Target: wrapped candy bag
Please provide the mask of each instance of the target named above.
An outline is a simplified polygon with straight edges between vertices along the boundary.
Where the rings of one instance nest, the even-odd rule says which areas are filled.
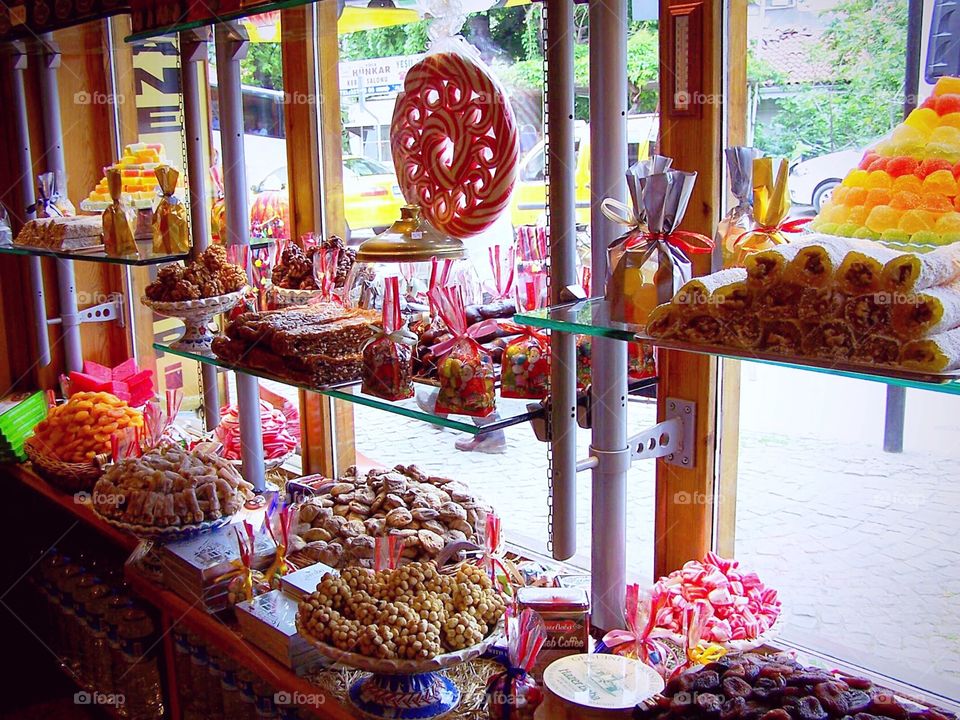
[[[279,589],[281,577],[290,572],[290,567],[287,562],[287,551],[290,546],[294,528],[294,520],[293,507],[285,504],[278,506],[276,497],[267,511],[265,521],[267,529],[276,546],[276,552],[273,562],[264,574],[264,581],[273,589]]]
[[[550,345],[549,338],[535,328],[507,323],[501,327],[519,333],[519,337],[509,342],[503,352],[501,364],[501,396],[513,398],[540,399],[546,398],[549,392],[550,368]]]
[[[672,170],[643,177],[636,174],[638,170],[636,164],[627,175],[634,209],[607,197],[600,206],[607,217],[631,229],[616,242],[623,242],[623,252],[607,285],[606,297],[610,305],[610,315],[613,320],[634,325],[644,325],[649,314],[657,305],[670,301],[676,292],[691,276],[690,254],[709,253],[714,245],[711,239],[699,234],[677,230],[685,212],[697,174]],[[638,208],[642,208],[648,224],[644,229]]]
[[[487,715],[490,720],[532,720],[537,708],[543,700],[543,691],[530,673],[535,663],[536,658],[547,638],[547,631],[543,620],[537,612],[528,607],[518,614],[513,607],[508,607],[505,614],[508,668],[491,676],[487,683],[486,692]]]
[[[495,408],[494,367],[490,354],[475,340],[495,330],[496,323],[492,320],[486,320],[468,327],[461,289],[436,287],[431,295],[440,317],[452,333],[452,338],[434,346],[433,350],[438,360],[439,389],[435,407],[437,413],[452,413],[481,417],[491,414]]]
[[[632,210],[613,200],[606,201],[608,206],[620,209],[621,213],[629,218],[631,211],[634,222],[634,228],[641,231],[646,230],[647,224],[646,210],[642,202],[643,187],[649,175],[666,173],[670,168],[674,159],[665,156],[653,155],[646,159],[639,161],[630,167],[627,172],[627,184],[632,206]],[[609,244],[607,251],[608,256],[606,281],[608,284],[613,271],[617,266],[631,238],[631,233],[626,233]]]
[[[211,219],[210,217],[212,239],[214,243],[226,244],[226,221],[224,191],[221,167],[214,165],[210,168],[210,173],[214,194],[213,201],[211,207]]]
[[[725,149],[730,183],[730,191],[738,203],[727,212],[718,225],[711,261],[711,268],[714,272],[734,265],[736,253],[735,241],[744,233],[756,227],[752,206],[753,188],[753,163],[760,155],[760,151],[751,147],[737,146]]]
[[[686,661],[676,668],[673,672],[673,677],[696,665],[704,665],[717,661],[727,653],[725,648],[717,644],[706,643],[702,639],[708,621],[713,615],[713,609],[708,600],[701,598],[694,601],[684,609],[683,624]]]
[[[187,223],[186,210],[183,204],[174,194],[179,176],[179,171],[171,166],[161,164],[155,168],[155,173],[161,192],[161,197],[154,211],[152,223],[153,251],[157,254],[182,254],[188,252],[192,245]]]
[[[122,171],[116,167],[107,167],[105,172],[109,190],[113,203],[105,209],[102,214],[104,248],[107,255],[114,256],[136,255],[138,252],[134,237],[133,229],[136,222],[136,214],[134,210],[126,207],[122,200]]]
[[[656,629],[656,619],[659,608],[666,599],[665,595],[643,590],[636,584],[629,584],[626,590],[625,621],[627,626],[625,630],[612,630],[606,634],[596,648],[596,652],[617,654],[638,659],[649,665],[666,679],[674,668],[685,663],[680,655],[684,650],[665,637],[669,634],[664,631]]]
[[[499,244],[488,248],[488,254],[493,280],[488,285],[487,290],[493,301],[509,299],[513,298],[516,263],[516,249],[512,246],[507,247],[505,253]]]
[[[57,173],[49,172],[42,173],[37,176],[37,195],[35,203],[28,211],[35,211],[38,218],[49,217],[67,217],[76,215],[75,207],[66,195],[66,182],[62,173],[58,171]]]
[[[787,185],[788,165],[786,160],[780,159],[775,178],[772,158],[764,157],[753,160],[753,210],[756,226],[742,233],[733,240],[734,251],[731,262],[735,266],[742,266],[746,256],[789,242],[783,233],[799,233],[811,219],[803,218],[787,221],[786,219],[791,207]]]
[[[644,342],[632,342],[628,344],[628,378],[636,380],[657,376],[657,371],[656,353],[655,348],[652,344]]]
[[[362,345],[361,392],[392,401],[410,397],[414,395],[412,361],[413,350],[417,342],[417,335],[407,327],[400,313],[399,277],[386,277],[381,326],[373,326],[374,335]]]
[[[389,535],[385,536],[381,535],[374,538],[374,570],[379,573],[385,570],[392,570],[399,566],[404,546],[403,538],[397,535]]]
[[[255,538],[253,528],[249,521],[244,520],[242,526],[234,525],[239,548],[239,558],[230,562],[231,569],[214,580],[215,584],[227,580],[227,594],[228,602],[231,606],[251,599],[272,589],[262,573],[253,569],[252,565],[254,556],[255,544]]]

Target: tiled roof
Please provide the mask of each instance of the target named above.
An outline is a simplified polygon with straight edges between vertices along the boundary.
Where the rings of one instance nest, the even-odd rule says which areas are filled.
[[[768,30],[757,42],[755,50],[757,58],[769,67],[785,76],[785,84],[814,83],[831,81],[833,73],[830,63],[822,58],[823,51],[820,46],[821,31],[803,27]]]

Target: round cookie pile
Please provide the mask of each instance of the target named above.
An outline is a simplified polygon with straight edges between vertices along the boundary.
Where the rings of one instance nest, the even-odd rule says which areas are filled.
[[[494,628],[504,612],[504,603],[492,586],[490,579],[479,567],[462,565],[454,576],[441,574],[432,562],[415,562],[398,568],[379,572],[357,567],[345,569],[339,577],[328,572],[314,592],[299,604],[297,630],[343,651],[384,659],[427,660],[445,652],[461,650],[481,642]]]
[[[358,474],[354,467],[343,477],[325,487],[321,493],[305,500],[298,511],[294,540],[290,547],[291,552],[301,551],[311,562],[321,562],[337,568],[353,565],[373,566],[374,538],[385,535],[397,535],[403,542],[402,561],[428,560],[436,557],[448,543],[467,540],[477,542],[491,508],[471,494],[464,484],[447,478],[427,475],[414,466],[397,465],[393,470],[373,470],[365,474]]]

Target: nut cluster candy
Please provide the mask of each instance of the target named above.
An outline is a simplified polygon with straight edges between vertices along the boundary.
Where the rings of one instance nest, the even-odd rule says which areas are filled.
[[[281,254],[280,260],[273,270],[271,280],[275,286],[286,289],[318,290],[314,275],[314,257],[318,252],[336,249],[339,250],[335,279],[336,287],[342,287],[346,282],[347,276],[356,259],[356,249],[347,247],[340,237],[333,235],[319,245],[310,247],[305,251],[298,245],[291,242],[286,246]]]
[[[403,538],[402,561],[424,560],[436,557],[447,543],[466,540],[475,542],[491,508],[473,496],[465,485],[448,478],[427,475],[414,466],[397,465],[393,470],[374,470],[359,476],[354,468],[349,471],[347,476],[323,486],[321,493],[305,500],[299,510],[291,552],[301,551],[311,560],[339,568],[351,565],[373,566],[374,538],[385,535],[395,535]]]
[[[92,461],[95,455],[111,452],[111,436],[127,427],[143,427],[143,415],[112,394],[104,392],[80,392],[75,394],[64,404],[51,409],[46,419],[40,422],[35,428],[34,441],[44,454],[66,462],[83,463]]]
[[[188,525],[235,514],[252,495],[253,488],[228,461],[214,454],[196,450],[188,451],[176,446],[165,446],[153,450],[138,458],[127,458],[111,466],[97,482],[93,491],[94,508],[101,514],[124,522],[160,527]]]
[[[159,302],[187,301],[219,296],[241,290],[246,284],[247,278],[243,269],[227,261],[225,247],[218,245],[212,245],[199,256],[185,267],[177,263],[166,265],[158,271],[156,280],[146,287],[145,294],[151,300]]]
[[[871,680],[855,677],[838,677],[825,670],[805,667],[792,659],[754,654],[747,654],[740,657],[725,658],[672,678],[661,695],[636,711],[634,717],[640,720],[664,720],[681,717],[687,720],[835,720],[842,718],[853,720],[878,720],[882,717],[903,720],[948,720],[948,716],[930,709],[919,712],[911,712],[888,691],[873,687]]]
[[[425,660],[446,652],[460,650],[477,644],[490,633],[504,612],[504,605],[487,575],[476,566],[464,565],[453,575],[442,575],[431,562],[414,562],[396,569],[377,572],[364,568],[347,568],[338,577],[328,572],[314,592],[299,604],[297,622],[299,631],[344,651],[385,659]]]

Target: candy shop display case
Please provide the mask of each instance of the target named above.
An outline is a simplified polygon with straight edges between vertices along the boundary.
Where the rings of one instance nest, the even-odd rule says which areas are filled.
[[[215,428],[222,374],[231,371],[236,378],[236,449],[240,457],[228,461],[252,486],[253,494],[236,514],[164,529],[133,521],[112,518],[94,508],[96,500],[81,494],[66,494],[39,475],[40,463],[13,466],[5,471],[23,486],[94,532],[130,558],[122,569],[125,586],[159,618],[156,637],[157,648],[150,653],[158,666],[150,683],[159,683],[158,694],[170,719],[218,715],[215,709],[196,710],[204,695],[222,696],[222,715],[229,718],[229,704],[243,696],[249,716],[347,718],[362,717],[421,717],[484,718],[483,691],[488,679],[509,663],[499,629],[464,649],[439,654],[428,660],[388,660],[336,649],[333,645],[309,636],[287,616],[268,620],[277,626],[249,632],[235,618],[237,598],[250,600],[283,590],[278,577],[263,573],[287,563],[284,554],[290,549],[289,569],[302,571],[318,564],[335,574],[346,567],[333,561],[344,557],[370,568],[397,561],[407,546],[436,559],[452,554],[454,567],[481,566],[498,585],[545,587],[555,595],[546,605],[557,604],[570,587],[585,598],[572,622],[567,618],[549,631],[560,634],[560,648],[570,640],[562,635],[572,626],[587,650],[603,645],[586,639],[592,624],[595,641],[612,631],[629,634],[627,643],[642,647],[622,600],[627,591],[625,498],[628,466],[635,460],[657,457],[657,503],[662,503],[663,478],[673,471],[678,486],[705,472],[704,457],[714,449],[705,438],[716,429],[703,426],[704,407],[698,417],[697,398],[703,398],[703,388],[690,388],[691,373],[678,380],[677,358],[694,363],[705,355],[789,367],[903,387],[960,395],[960,373],[921,373],[859,364],[800,358],[769,352],[738,351],[724,346],[650,337],[642,326],[613,319],[621,314],[607,298],[591,297],[570,302],[571,297],[584,297],[571,270],[575,265],[575,226],[573,207],[560,207],[561,189],[574,187],[574,156],[572,137],[573,99],[573,57],[560,42],[547,45],[548,85],[555,84],[545,101],[551,106],[546,120],[555,155],[550,161],[551,240],[548,244],[552,271],[549,287],[534,288],[534,294],[548,296],[548,305],[539,309],[521,309],[511,317],[482,315],[476,325],[492,319],[512,327],[516,335],[495,337],[528,340],[516,365],[522,379],[528,349],[536,346],[538,360],[549,344],[553,367],[547,372],[540,366],[540,379],[549,371],[550,386],[534,398],[505,397],[500,379],[491,382],[491,395],[483,417],[471,417],[465,404],[446,413],[431,409],[439,395],[450,389],[450,374],[435,373],[433,378],[403,374],[401,390],[413,393],[391,400],[364,391],[359,373],[353,373],[367,347],[385,339],[399,346],[409,343],[407,317],[401,327],[388,327],[387,287],[395,271],[406,272],[404,291],[411,305],[455,304],[453,299],[432,294],[431,271],[439,260],[461,261],[463,243],[427,224],[426,215],[467,237],[477,229],[459,218],[440,218],[435,207],[404,206],[401,219],[391,229],[362,245],[340,291],[347,299],[339,308],[343,313],[309,323],[274,321],[278,314],[302,312],[301,302],[309,304],[309,313],[322,314],[338,289],[315,279],[318,286],[277,287],[281,308],[260,308],[250,299],[248,289],[192,296],[193,300],[153,301],[144,297],[141,304],[161,315],[179,318],[187,325],[184,337],[172,343],[142,342],[138,352],[153,351],[158,359],[194,362],[201,372],[206,440],[216,444]],[[261,378],[293,388],[312,403],[309,423],[316,422],[317,406],[332,415],[333,401],[357,405],[478,438],[528,423],[550,454],[549,532],[553,558],[538,558],[512,546],[508,550],[488,538],[499,537],[499,526],[472,527],[469,540],[463,525],[474,524],[478,505],[463,483],[409,466],[383,471],[382,487],[362,482],[355,468],[321,468],[309,466],[319,454],[336,454],[337,428],[324,426],[325,447],[316,448],[317,434],[294,441],[302,448],[304,483],[317,491],[296,504],[294,531],[280,540],[273,536],[275,564],[255,568],[246,554],[256,555],[256,540],[252,536],[250,549],[244,545],[242,520],[258,517],[280,503],[289,450],[267,460],[264,445],[271,446],[259,414]],[[125,39],[129,44],[178,33],[184,133],[185,176],[190,192],[186,195],[194,246],[189,253],[156,253],[140,241],[136,255],[110,255],[101,245],[79,250],[59,250],[21,245],[0,246],[0,262],[24,262],[12,256],[56,259],[60,273],[58,286],[66,370],[78,370],[83,354],[78,331],[72,321],[79,291],[73,277],[74,262],[125,266],[103,270],[123,274],[127,283],[134,268],[160,270],[171,263],[195,261],[212,240],[203,234],[211,222],[206,207],[207,169],[194,162],[206,152],[200,139],[208,131],[197,81],[198,63],[206,64],[209,35],[213,36],[217,54],[216,68],[225,195],[237,201],[225,203],[223,230],[241,256],[271,245],[272,241],[248,237],[248,185],[244,161],[242,97],[238,57],[245,51],[247,39],[240,20],[252,13],[285,11],[312,4],[307,0],[282,0],[253,4],[227,3],[214,19],[189,3],[181,14],[165,16],[146,7],[150,3],[132,3],[136,27]],[[612,99],[625,71],[623,60],[615,56],[618,34],[626,22],[626,0],[613,0],[614,12],[591,28],[591,66],[611,69],[601,78],[593,78],[589,92],[595,105],[609,105],[610,112],[598,111],[591,129],[596,138],[608,137],[613,148],[623,139]],[[242,557],[217,556],[218,573],[205,567],[196,574],[206,583],[193,603],[184,596],[182,568],[173,571],[163,546],[180,542],[211,543],[202,550],[213,556],[214,536],[228,534],[231,548]],[[684,662],[716,656],[712,672],[720,672],[720,649],[734,654],[745,651],[774,652],[788,615],[782,612],[760,636],[701,646],[698,639]],[[591,544],[593,575],[562,564],[576,553],[578,472],[592,471]],[[689,559],[692,549],[711,542],[701,528],[694,528],[684,508],[679,530],[657,539],[657,570],[678,557],[680,547]],[[664,420],[636,435],[629,435],[626,410],[628,395],[656,393]],[[627,343],[636,351],[638,342],[670,353],[663,377],[630,375]],[[599,277],[605,276],[606,251],[620,227],[597,219],[593,262]],[[616,187],[622,180],[618,159],[598,156],[594,169],[596,185]],[[577,384],[578,335],[591,338],[591,381]],[[462,384],[479,376],[484,364],[503,366],[500,361],[478,359],[485,352],[480,348],[477,358],[455,359],[457,373],[469,365]],[[463,343],[471,349],[480,345],[469,329],[448,321],[451,337],[435,345]],[[570,13],[557,20],[551,3],[549,31],[566,35],[573,17],[573,0],[558,0]],[[591,431],[588,457],[577,458],[576,423]],[[209,686],[183,682],[184,667],[203,666]],[[690,638],[674,632],[670,637],[676,667]],[[513,184],[491,171],[501,195],[493,200],[505,206]],[[45,104],[42,110],[48,127],[59,127],[59,109]],[[29,283],[40,282],[36,311],[44,304],[41,271],[33,263]],[[250,262],[246,269],[249,284],[271,291]],[[445,488],[446,500],[421,488],[407,488],[411,477],[420,484]],[[508,117],[497,117],[496,133],[502,133],[508,146],[511,127]],[[398,154],[406,158],[416,153],[418,139],[408,137]],[[87,199],[107,207],[104,180]],[[414,97],[405,98],[406,124],[410,125],[417,116]],[[203,494],[204,512],[212,512],[217,495]],[[95,617],[86,621],[94,641],[101,639]],[[387,541],[389,527],[397,530],[403,540],[394,546]],[[323,382],[315,362],[336,369]],[[463,58],[437,60],[438,53],[426,64],[463,63]],[[674,511],[657,505],[657,524]],[[46,82],[57,77],[54,64],[43,69]],[[632,662],[637,659],[622,649],[612,652]],[[38,317],[39,337],[51,323]],[[520,673],[510,664],[507,681],[513,681]],[[415,455],[417,437],[404,438]],[[325,332],[331,326],[341,333],[332,340]],[[397,249],[416,249],[419,254],[407,257]],[[497,155],[511,156],[511,148],[497,148]],[[138,196],[135,200],[145,207],[153,201]],[[119,582],[117,568],[110,568],[110,578]],[[648,351],[650,371],[658,362]],[[315,7],[303,15],[316,20]],[[139,182],[134,192],[150,192]],[[284,595],[288,609],[298,604]],[[30,155],[20,159],[33,168]],[[623,665],[619,659],[599,664]],[[243,596],[249,578],[250,597]],[[136,308],[124,307],[128,318]],[[122,457],[114,447],[114,463]],[[348,315],[362,310],[368,315]]]

